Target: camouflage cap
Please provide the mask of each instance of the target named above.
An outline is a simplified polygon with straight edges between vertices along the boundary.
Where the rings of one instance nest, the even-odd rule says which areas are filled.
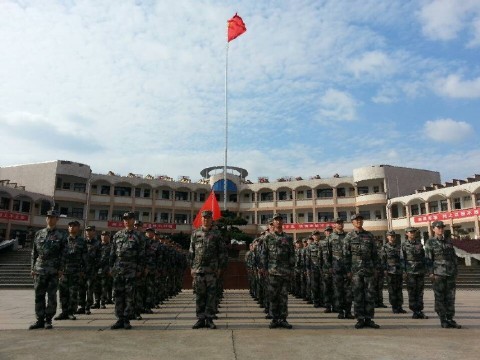
[[[123,219],[134,219],[135,217],[135,213],[133,212],[125,212],[123,215]]]
[[[283,219],[282,215],[278,213],[274,213],[273,217],[272,215],[272,220],[279,219]]]
[[[268,220],[268,224],[271,225],[273,224],[273,218],[269,218]]]
[[[96,227],[94,226],[88,226],[84,229],[87,231],[95,231],[96,229]]]
[[[147,227],[145,230],[145,232],[155,232],[154,228],[150,227]]]
[[[417,230],[416,228],[412,227],[407,227],[405,230],[405,232],[416,232]]]
[[[395,231],[391,230],[390,230],[386,232],[387,237],[388,235],[391,236],[395,236],[396,235]]]
[[[68,224],[68,226],[78,226],[79,228],[80,224],[79,222],[75,220],[76,221],[70,221]]]
[[[209,210],[204,210],[204,212],[203,210],[201,214],[202,216],[203,217],[208,218],[212,218],[213,216],[213,212]]]
[[[60,213],[58,211],[54,210],[48,210],[46,214],[47,217],[59,217],[60,215]]]
[[[351,220],[354,220],[359,218],[363,220],[365,218],[359,213],[355,213],[357,214],[353,214],[351,217]]]
[[[295,243],[302,243],[302,240],[301,239],[297,239],[296,238]]]
[[[143,226],[143,222],[139,220],[135,220],[134,225],[135,226],[141,226],[139,227]]]
[[[445,225],[443,221],[436,221],[432,223],[432,227],[437,227],[441,228],[445,227]]]
[[[311,235],[321,235],[322,234],[320,230],[316,229],[318,230],[314,230]]]
[[[344,219],[339,217],[333,220],[335,221],[333,222],[338,223],[344,223]]]
[[[101,232],[101,235],[110,235],[110,232],[105,230]]]
[[[333,230],[332,226],[328,225],[325,229],[325,231],[333,231]]]

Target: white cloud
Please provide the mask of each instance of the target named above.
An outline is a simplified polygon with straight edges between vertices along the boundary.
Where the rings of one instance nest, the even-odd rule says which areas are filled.
[[[386,75],[392,74],[395,70],[396,66],[390,57],[385,53],[381,51],[370,51],[363,54],[359,57],[351,61],[347,66],[349,70],[353,73],[356,78],[365,76],[377,78],[382,77]]]
[[[418,14],[419,19],[422,25],[423,32],[429,39],[448,41],[456,38],[462,30],[467,29],[473,39],[468,45],[475,46],[479,45],[480,31],[478,27],[478,22],[480,19],[480,2],[477,0],[433,0],[426,3],[420,10]]]
[[[320,99],[319,103],[320,107],[319,113],[321,122],[334,121],[352,121],[357,119],[357,112],[356,110],[359,104],[349,93],[340,91],[333,89],[329,89]]]
[[[445,78],[440,79],[436,81],[434,86],[434,90],[441,95],[453,98],[462,98],[471,99],[480,98],[480,77],[470,80],[465,80],[461,79],[459,75],[450,75]]]
[[[439,119],[437,120],[427,121],[424,126],[425,135],[435,141],[453,143],[460,142],[464,141],[473,135],[473,127],[469,124],[465,122],[461,121],[457,121],[450,119]]]

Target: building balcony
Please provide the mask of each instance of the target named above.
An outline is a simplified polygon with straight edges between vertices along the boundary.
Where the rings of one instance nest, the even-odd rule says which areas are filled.
[[[131,197],[114,197],[113,199],[113,203],[116,205],[125,205],[129,208],[131,207],[133,202]]]
[[[387,231],[388,229],[388,223],[387,219],[382,219],[378,220],[364,220],[364,225],[363,223],[364,228],[368,231]]]
[[[262,202],[258,202],[258,208],[261,209],[270,208],[274,208],[274,202],[272,201],[260,201]]]
[[[384,193],[374,193],[372,194],[368,194],[360,195],[356,197],[356,205],[361,205],[380,204],[385,204],[386,202],[386,194]]]
[[[92,195],[90,201],[93,206],[93,204],[97,205],[99,204],[106,205],[110,204],[110,196],[108,195]]]
[[[338,205],[347,206],[355,206],[356,204],[356,198],[354,197],[338,197],[337,199],[337,203]]]
[[[320,206],[333,207],[334,203],[333,198],[323,198],[319,199],[316,199],[315,202],[316,206]]]
[[[293,200],[278,200],[277,203],[277,207],[282,208],[291,208],[295,205],[293,205]]]
[[[138,206],[144,206],[151,207],[152,205],[152,199],[150,198],[135,198],[135,205]]]
[[[311,199],[303,199],[299,200],[296,200],[296,206],[299,207],[312,207],[313,205],[313,200]]]
[[[155,207],[160,208],[166,208],[170,209],[173,208],[173,200],[161,199],[156,199],[154,202]]]
[[[392,219],[392,228],[395,230],[402,230],[410,226],[409,222],[407,217],[402,217],[400,218]],[[412,221],[412,226],[415,226]],[[413,222],[413,219],[412,220]]]
[[[86,193],[82,192],[73,191],[59,190],[55,190],[55,194],[54,196],[56,201],[60,200],[63,201],[73,201],[86,203],[87,197],[86,198]]]
[[[239,203],[240,206],[239,207],[240,211],[254,211],[256,208],[256,203],[254,202],[246,202],[244,203]]]

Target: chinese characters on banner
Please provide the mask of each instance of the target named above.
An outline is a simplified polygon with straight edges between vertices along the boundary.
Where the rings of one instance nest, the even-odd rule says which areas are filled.
[[[29,215],[20,213],[17,213],[9,211],[0,210],[0,219],[14,220],[19,221],[29,221]]]
[[[480,208],[474,208],[470,209],[458,210],[444,212],[436,213],[414,216],[414,223],[422,223],[436,221],[441,221],[453,219],[457,219],[471,217],[480,215]]]
[[[320,223],[293,223],[283,224],[283,229],[286,230],[303,230],[301,229],[309,230],[324,229],[328,226],[329,226],[333,227],[334,223],[329,223],[324,222]]]
[[[163,229],[176,229],[176,224],[164,223],[144,223],[143,227],[146,228],[151,228],[160,230]],[[115,228],[122,228],[124,227],[123,222],[124,221],[108,221],[108,227]]]

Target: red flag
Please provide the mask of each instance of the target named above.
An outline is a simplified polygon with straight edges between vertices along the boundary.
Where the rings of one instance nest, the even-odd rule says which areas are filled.
[[[237,15],[237,13],[229,20],[228,21],[228,42],[232,41],[233,40],[245,32],[246,32],[246,27],[241,17]]]
[[[216,199],[214,191],[212,191],[207,199],[197,214],[193,223],[194,228],[197,228],[201,226],[202,222],[201,218],[202,218],[201,214],[203,210],[208,210],[212,211],[213,214],[212,219],[215,220],[219,219],[221,217],[221,213],[219,205],[217,199]]]

